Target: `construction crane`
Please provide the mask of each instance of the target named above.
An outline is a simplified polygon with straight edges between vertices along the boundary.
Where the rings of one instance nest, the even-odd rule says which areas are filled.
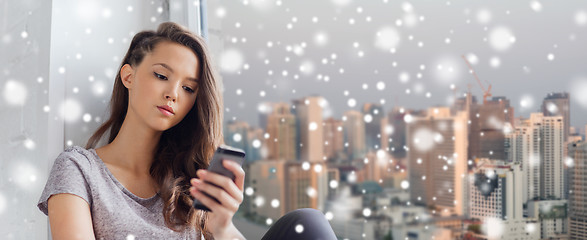
[[[491,91],[490,93],[492,85],[488,82],[486,81],[487,85],[488,83],[488,87],[486,90],[485,88],[480,80],[477,75],[470,63],[464,55],[461,56],[469,68],[483,92],[483,104],[485,105],[487,102],[487,98],[492,96]]]

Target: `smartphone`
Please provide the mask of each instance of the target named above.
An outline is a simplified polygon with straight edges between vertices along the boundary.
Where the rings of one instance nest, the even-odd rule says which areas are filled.
[[[245,152],[241,149],[231,147],[226,145],[222,145],[217,148],[207,169],[208,171],[216,173],[227,177],[235,181],[235,175],[229,170],[225,168],[222,164],[222,160],[235,162],[242,166],[245,156]],[[196,199],[194,199],[193,206],[194,208],[206,211],[212,211]],[[218,200],[204,192],[201,192],[211,198],[217,202],[220,203]],[[208,183],[220,188],[220,187],[208,182]]]

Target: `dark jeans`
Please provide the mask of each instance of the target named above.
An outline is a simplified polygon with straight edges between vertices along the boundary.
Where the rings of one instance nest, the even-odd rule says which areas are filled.
[[[309,208],[302,209],[298,209],[290,212],[278,219],[265,234],[261,240],[292,240],[296,239],[311,240],[335,240],[337,239],[328,221],[320,211]]]

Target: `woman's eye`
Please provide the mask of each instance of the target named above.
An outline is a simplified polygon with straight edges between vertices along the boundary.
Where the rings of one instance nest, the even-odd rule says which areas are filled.
[[[155,72],[154,71],[154,75],[158,78],[163,80],[167,80],[167,77],[163,75],[159,74]]]
[[[194,93],[195,92],[192,88],[188,87],[184,87],[186,86],[182,87],[185,88],[183,89],[190,93]]]

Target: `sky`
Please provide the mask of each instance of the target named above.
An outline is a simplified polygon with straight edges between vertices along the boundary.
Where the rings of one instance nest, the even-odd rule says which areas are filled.
[[[226,119],[242,120],[254,125],[258,124],[259,105],[265,102],[285,102],[311,95],[325,96],[331,109],[329,116],[340,118],[346,110],[358,110],[366,102],[381,103],[387,112],[395,106],[408,108],[423,109],[433,106],[448,106],[455,96],[461,96],[469,89],[481,102],[483,92],[464,61],[463,56],[470,62],[485,88],[491,84],[492,96],[506,96],[515,109],[515,115],[525,117],[539,109],[543,99],[549,92],[569,92],[571,96],[571,125],[583,128],[587,121],[587,86],[587,3],[583,1],[548,2],[544,1],[398,1],[385,0],[369,1],[344,0],[298,1],[252,0],[231,1],[209,0],[208,4],[209,42],[223,78]]]

